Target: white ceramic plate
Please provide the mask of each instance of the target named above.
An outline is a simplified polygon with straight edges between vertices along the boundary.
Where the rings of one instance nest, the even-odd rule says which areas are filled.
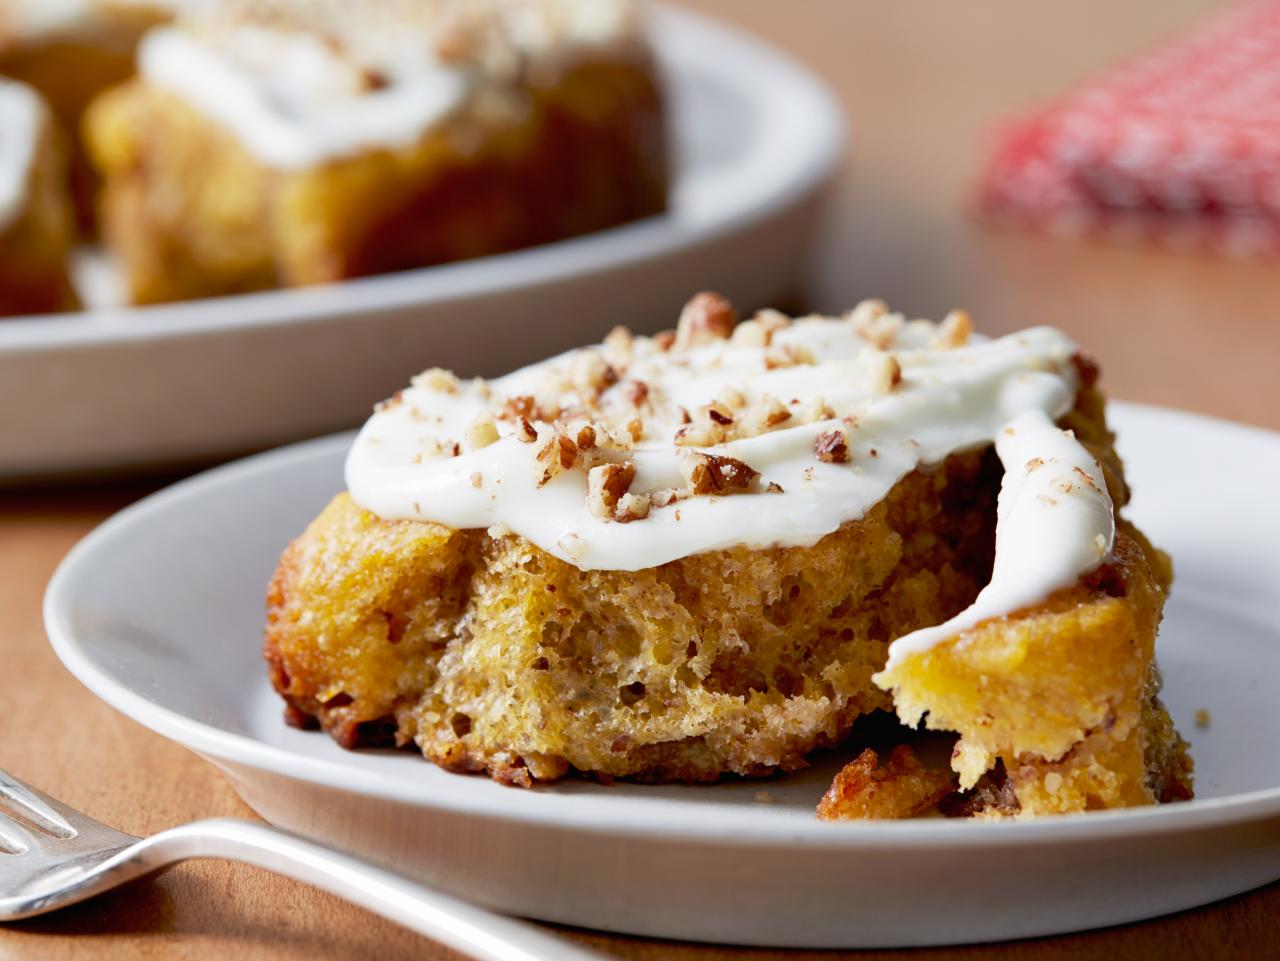
[[[1280,680],[1280,616],[1273,607],[1280,580],[1280,522],[1271,487],[1280,472],[1280,435],[1156,408],[1116,405],[1114,411],[1136,496],[1134,518],[1175,555],[1178,577],[1159,644],[1168,704],[1196,759],[1198,801],[1172,806],[1015,823],[924,822],[817,823],[812,812],[833,771],[833,762],[783,779],[700,786],[605,786],[573,780],[528,791],[505,788],[480,777],[447,774],[407,751],[343,752],[326,735],[287,728],[259,656],[264,587],[281,549],[339,488],[346,435],[293,446],[208,472],[149,498],[110,520],[74,549],[53,579],[46,600],[46,624],[57,653],[81,682],[122,712],[214,761],[263,817],[505,911],[577,925],[662,937],[769,945],[834,947],[923,945],[1043,935],[1145,918],[1225,897],[1280,877],[1280,718],[1274,707]],[[1193,718],[1200,707],[1211,712],[1211,726],[1198,729]]]
[[[357,424],[388,388],[429,365],[489,376],[592,339],[617,322],[645,332],[671,325],[683,300],[701,288],[721,289],[742,306],[765,306],[789,294],[803,274],[820,193],[839,159],[844,129],[837,105],[811,74],[770,47],[729,28],[678,9],[655,9],[654,42],[667,79],[673,118],[676,175],[669,213],[637,224],[510,254],[311,289],[279,291],[152,307],[0,321],[0,479],[176,461],[243,451]]]

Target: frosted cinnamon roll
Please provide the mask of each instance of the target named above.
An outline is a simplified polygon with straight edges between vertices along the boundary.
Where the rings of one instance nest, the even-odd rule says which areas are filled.
[[[667,177],[662,99],[640,12],[631,0],[375,0],[357,5],[319,0],[227,1],[189,13],[145,36],[139,50],[139,78],[99,101],[87,122],[95,160],[104,178],[107,239],[122,262],[133,300],[144,302],[339,280],[504,251],[597,230],[662,211]]]
[[[1119,514],[1128,497],[1090,365],[1062,332],[1042,327],[988,340],[957,310],[939,323],[908,319],[870,301],[839,317],[790,318],[769,310],[742,322],[724,299],[706,293],[689,302],[675,331],[643,338],[617,328],[602,342],[485,382],[430,369],[377,409],[353,443],[346,465],[347,488],[285,552],[270,589],[266,648],[272,679],[297,723],[317,721],[348,747],[379,736],[414,745],[435,763],[525,785],[576,771],[606,778],[697,781],[798,769],[816,748],[841,743],[859,718],[880,710],[951,733],[952,768],[926,772],[900,752],[889,766],[865,757],[824,802],[824,817],[906,816],[934,806],[997,817],[1144,804],[1190,795],[1190,761],[1159,700],[1153,641],[1170,575],[1167,559]]]

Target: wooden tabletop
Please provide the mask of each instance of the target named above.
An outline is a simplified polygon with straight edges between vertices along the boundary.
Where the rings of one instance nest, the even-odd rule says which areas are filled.
[[[1058,91],[1090,71],[1188,22],[1212,5],[1202,0],[1085,0],[1057,3],[817,0],[691,0],[690,5],[737,22],[803,57],[833,85],[846,109],[852,131],[851,151],[831,205],[832,223],[816,258],[806,295],[815,307],[837,309],[874,294],[913,314],[937,316],[952,306],[968,306],[982,328],[998,331],[1040,322],[1064,327],[1103,361],[1104,383],[1114,395],[1280,427],[1280,266],[993,230],[967,216],[966,203],[984,132],[994,119]],[[59,665],[47,647],[39,612],[44,584],[66,550],[101,519],[154,487],[104,486],[2,495],[0,506],[0,766],[108,822],[140,835],[211,814],[251,816],[222,776],[192,755],[120,716],[88,694]],[[0,960],[157,957],[270,959],[453,958],[447,951],[341,902],[254,869],[197,863],[56,916],[0,930]],[[913,959],[1090,959],[1274,957],[1280,928],[1280,886],[1174,917],[1100,932],[987,947],[910,953]],[[610,955],[625,958],[751,959],[819,957],[573,934]],[[903,956],[871,951],[866,958]]]

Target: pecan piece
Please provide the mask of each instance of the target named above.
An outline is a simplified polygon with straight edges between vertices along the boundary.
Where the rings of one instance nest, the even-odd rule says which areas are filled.
[[[737,313],[729,301],[719,294],[711,292],[701,292],[690,299],[683,309],[678,321],[675,344],[676,350],[683,350],[699,345],[730,337],[738,319]]]
[[[819,432],[815,438],[813,449],[819,460],[825,463],[847,463],[851,460],[847,436],[842,427]]]
[[[968,341],[974,329],[970,316],[965,310],[952,310],[944,318],[938,326],[935,335],[930,341],[930,346],[936,349],[952,349],[964,346]]]
[[[635,465],[631,462],[599,464],[588,471],[588,507],[592,514],[603,519],[614,519],[621,500],[627,495],[636,472]],[[645,503],[644,514],[648,513],[648,504]]]
[[[748,490],[760,473],[742,461],[731,457],[692,452],[681,457],[680,467],[691,492],[695,494],[729,494]]]

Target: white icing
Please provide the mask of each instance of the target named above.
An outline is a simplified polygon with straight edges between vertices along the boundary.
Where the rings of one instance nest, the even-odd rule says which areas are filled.
[[[6,228],[18,218],[26,207],[36,149],[43,121],[43,108],[36,94],[28,87],[19,83],[0,80],[0,229]]]
[[[442,66],[424,54],[408,59],[395,84],[363,94],[352,86],[352,67],[335,56],[317,38],[304,34],[287,34],[246,27],[235,31],[240,40],[235,55],[210,47],[180,28],[161,28],[148,33],[139,49],[139,70],[151,83],[175,94],[232,132],[244,147],[265,163],[283,169],[304,169],[377,146],[393,147],[410,144],[426,129],[456,108],[469,90],[465,73]]]
[[[497,421],[499,441],[473,451],[463,444],[468,424],[511,397],[547,393],[547,384],[562,385],[585,352],[570,352],[488,383],[462,382],[454,393],[434,389],[426,376],[369,419],[353,445],[346,464],[346,482],[355,501],[383,518],[429,520],[460,529],[501,525],[580,569],[639,570],[698,553],[734,546],[810,545],[880,502],[899,479],[918,467],[941,463],[950,453],[980,447],[1002,438],[1002,429],[1030,410],[1052,420],[1071,409],[1076,388],[1072,342],[1057,330],[1041,328],[953,349],[933,349],[936,326],[920,320],[904,325],[889,346],[901,367],[901,383],[886,392],[876,369],[885,356],[871,347],[847,320],[802,319],[777,333],[769,350],[806,348],[817,363],[768,369],[765,349],[721,340],[685,351],[662,352],[648,339],[639,338],[623,381],[599,395],[599,421],[616,425],[628,417],[627,381],[642,380],[649,388],[643,438],[622,455],[638,468],[630,490],[640,492],[681,486],[680,459],[688,453],[672,441],[682,422],[681,408],[691,411],[735,388],[752,404],[767,395],[784,401],[796,415],[777,430],[704,448],[707,452],[738,458],[762,473],[757,492],[685,498],[628,524],[598,518],[587,507],[585,472],[580,468],[561,472],[540,488],[535,478],[535,454],[553,435],[553,425],[536,422],[537,443],[519,442],[516,421]],[[820,431],[847,429],[850,463],[819,463],[813,444]],[[803,412],[822,398],[836,418],[806,423]],[[577,398],[570,390],[561,397],[561,406],[570,407]],[[454,441],[464,445],[457,457],[447,453]],[[765,492],[770,482],[782,485],[782,493]]]
[[[579,50],[634,38],[639,28],[632,0],[443,0],[398,6],[388,0],[366,7],[346,7],[343,3],[308,5],[277,0],[262,12],[244,4],[232,15],[213,7],[210,16],[149,33],[139,48],[139,71],[150,84],[175,94],[232,132],[242,145],[264,163],[282,169],[306,169],[372,149],[411,145],[478,91],[508,82],[525,59],[547,62]],[[446,64],[436,54],[441,35],[451,24],[465,36],[470,53]],[[268,14],[283,11],[284,17],[273,20]]]
[[[998,502],[995,557],[992,578],[971,606],[947,622],[907,634],[890,644],[888,667],[911,655],[920,653],[985,621],[1040,603],[1055,591],[1075,585],[1081,576],[1095,569],[1113,552],[1115,534],[1114,508],[1099,464],[1070,433],[1060,430],[1041,409],[1021,414],[996,436],[995,446],[1005,470]]]

